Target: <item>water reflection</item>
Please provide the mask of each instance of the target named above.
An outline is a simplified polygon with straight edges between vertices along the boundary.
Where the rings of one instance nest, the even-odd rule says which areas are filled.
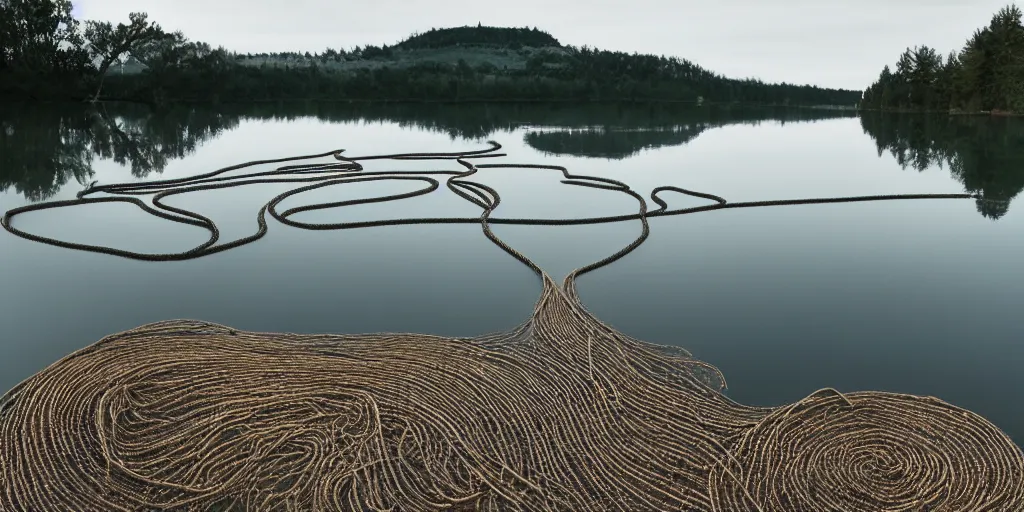
[[[84,184],[93,174],[91,163],[93,154],[90,147],[91,129],[91,117],[85,109],[74,110],[47,108],[21,108],[9,105],[0,111],[0,190],[5,191],[12,188],[28,199],[34,201],[44,200],[50,197],[72,178]]]
[[[644,150],[683,145],[694,139],[709,129],[736,124],[756,125],[764,121],[791,122],[808,122],[836,118],[855,117],[856,113],[849,112],[805,109],[709,106],[701,108],[686,107],[672,112],[666,124],[663,110],[647,111],[650,115],[646,122],[638,116],[631,117],[632,124],[609,122],[607,117],[596,116],[591,119],[601,119],[596,127],[586,127],[581,129],[532,131],[525,136],[526,143],[533,148],[546,154],[576,156],[617,160],[629,158]]]
[[[164,170],[170,160],[185,158],[204,142],[238,126],[244,119],[287,120],[312,117],[325,122],[372,122],[395,123],[448,134],[453,139],[479,139],[493,136],[497,132],[510,132],[522,126],[587,129],[583,132],[541,132],[528,134],[525,142],[537,149],[551,153],[621,159],[647,148],[685,144],[708,128],[742,122],[802,120],[850,117],[853,113],[780,108],[696,107],[686,105],[584,104],[462,104],[294,103],[222,105],[217,110],[182,106],[156,111],[138,105],[109,104],[94,108],[82,105],[6,105],[0,116],[0,190],[13,189],[31,201],[47,200],[72,179],[84,185],[91,180],[93,158],[108,159],[130,168],[133,176],[141,178]]]
[[[95,175],[92,166],[94,158],[107,159],[130,168],[133,176],[141,178],[163,171],[170,160],[185,158],[203,142],[237,126],[239,118],[196,108],[180,108],[156,113],[140,106],[127,105],[93,108],[80,105],[6,105],[0,116],[0,191],[13,189],[31,201],[47,200],[72,179],[84,185]]]
[[[178,108],[154,112],[137,106],[122,106],[112,112],[107,107],[93,111],[92,138],[92,150],[99,158],[110,159],[119,164],[130,166],[132,175],[141,178],[155,172],[162,172],[170,160],[183,158],[193,153],[202,143],[238,126],[240,117],[220,113],[216,111],[196,108]]]
[[[996,219],[1006,215],[1011,200],[1024,191],[1024,121],[1013,118],[966,116],[927,116],[923,115],[866,113],[861,119],[863,130],[875,140],[880,157],[887,150],[904,169],[923,171],[934,166],[948,168],[954,178],[964,185],[965,191],[981,195],[977,203],[978,211],[985,217]]]
[[[710,129],[735,124],[757,124],[764,121],[805,122],[857,115],[849,112],[800,109],[673,105],[599,104],[470,104],[457,106],[438,104],[302,103],[223,105],[216,110],[181,106],[155,112],[139,105],[117,104],[93,108],[81,105],[6,105],[0,114],[0,191],[12,189],[31,201],[47,200],[72,179],[84,185],[93,178],[93,159],[107,159],[130,168],[133,176],[142,178],[162,171],[171,160],[187,157],[202,143],[236,127],[245,119],[278,120],[313,118],[326,122],[371,122],[394,123],[447,134],[451,139],[480,139],[528,126],[523,142],[544,154],[625,160],[646,149],[684,145]],[[947,168],[968,192],[981,194],[977,209],[984,216],[996,219],[1006,214],[1010,201],[1024,189],[1024,121],[1006,118],[899,115],[868,113],[861,117],[862,129],[876,141],[880,157],[888,150],[904,168],[922,170],[936,166]]]
[[[567,155],[618,160],[628,158],[646,149],[683,145],[695,138],[709,128],[706,123],[662,129],[600,129],[537,131],[527,133],[523,139],[531,147],[548,155]]]
[[[601,128],[610,130],[667,129],[698,124],[718,126],[742,122],[753,123],[769,120],[785,122],[856,117],[856,112],[773,107],[715,106],[695,107],[689,104],[535,103],[496,104],[492,103],[444,104],[376,103],[277,103],[245,106],[243,115],[265,119],[288,120],[311,116],[323,121],[331,122],[359,120],[373,122],[394,123],[448,134],[453,139],[468,139],[489,137],[498,132],[510,132],[522,127],[543,127],[588,129]]]

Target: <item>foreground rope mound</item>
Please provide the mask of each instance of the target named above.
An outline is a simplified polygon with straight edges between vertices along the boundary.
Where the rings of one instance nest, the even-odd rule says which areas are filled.
[[[623,250],[573,272],[560,284],[492,233],[490,214],[501,202],[496,190],[463,178],[505,164],[473,165],[469,159],[492,155],[497,145],[480,153],[392,155],[393,159],[456,159],[466,171],[440,171],[449,189],[484,209],[478,222],[487,237],[539,274],[543,289],[531,318],[513,330],[472,338],[448,338],[416,334],[312,335],[246,332],[215,324],[183,320],[147,325],[106,338],[58,362],[12,389],[0,401],[0,511],[274,510],[684,510],[711,511],[1024,511],[1024,456],[1006,435],[982,418],[936,399],[880,393],[841,394],[826,389],[790,406],[771,409],[742,406],[722,395],[725,382],[718,370],[681,350],[644,343],[617,331],[590,314],[577,296],[576,278],[625,256],[647,239],[649,216],[740,207],[712,195],[661,186],[651,197],[662,208],[649,213],[644,199],[621,182],[564,173],[567,182],[625,193],[638,200],[638,214],[581,221],[640,220],[642,234]],[[339,229],[380,223],[308,224],[288,218],[299,211],[356,204],[360,201],[304,206],[278,213],[275,207],[285,198],[311,189],[365,179],[394,179],[398,173],[363,173],[355,158],[338,164],[294,166],[271,176],[312,182],[276,198],[260,212],[258,236],[216,246],[218,230],[208,219],[158,203],[165,195],[222,186],[239,179],[212,174],[186,180],[93,187],[114,195],[155,194],[154,207],[138,202],[147,211],[209,229],[213,242],[177,255],[117,254],[140,259],[187,259],[255,240],[266,231],[265,212],[296,228]],[[668,189],[714,201],[710,206],[672,211],[657,194]],[[748,206],[840,201],[844,198],[744,204]],[[115,249],[76,245],[77,249],[118,254]],[[517,223],[556,223],[552,220],[505,219]],[[105,199],[82,197],[63,206]],[[406,222],[441,222],[437,219],[402,219]],[[427,174],[430,191],[440,185]]]
[[[982,418],[936,399],[883,393],[855,393],[844,395],[812,396],[796,404],[778,409],[746,432],[731,452],[731,458],[712,471],[711,480],[713,510],[746,511],[755,503],[763,510],[879,510],[917,512],[923,510],[1021,510],[1020,457],[1017,447],[1008,442],[991,442],[1002,437],[1001,432]]]

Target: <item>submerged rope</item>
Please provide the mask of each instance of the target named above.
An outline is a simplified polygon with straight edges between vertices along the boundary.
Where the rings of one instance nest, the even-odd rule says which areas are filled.
[[[478,223],[488,238],[541,276],[543,290],[528,321],[509,331],[471,338],[452,338],[415,334],[309,335],[246,332],[194,320],[163,322],[112,335],[55,363],[0,397],[0,510],[407,510],[688,510],[711,511],[1018,511],[1024,509],[1024,455],[1004,433],[981,417],[936,399],[876,392],[843,394],[825,389],[784,408],[754,408],[735,403],[720,393],[726,383],[718,370],[682,350],[649,344],[620,333],[588,312],[577,295],[576,278],[625,256],[649,237],[649,217],[758,206],[905,199],[973,197],[959,194],[858,197],[734,203],[713,195],[661,186],[650,195],[659,208],[648,212],[645,199],[620,181],[572,174],[562,166],[474,164],[473,159],[498,156],[494,142],[489,150],[459,153],[423,153],[344,158],[341,152],[244,164],[189,178],[91,187],[74,200],[32,205],[7,212],[1,225],[18,236],[58,246],[148,260],[179,260],[199,257],[256,241],[267,232],[266,213],[288,226],[310,229],[339,229],[410,223]],[[30,211],[109,201],[128,202],[163,218],[204,228],[212,234],[206,243],[178,254],[148,254],[60,241],[26,233],[12,226],[12,217]],[[636,214],[582,219],[491,219],[501,200],[496,189],[465,179],[484,169],[526,167],[561,171],[565,183],[625,193],[639,202]],[[579,224],[639,219],[642,233],[621,251],[572,272],[559,286],[533,262],[497,237],[490,224]],[[166,196],[268,181],[305,184],[276,196],[259,211],[257,234],[218,245],[219,231],[211,219],[161,202]],[[320,224],[293,220],[299,212],[412,197],[439,189],[442,175],[447,188],[484,210],[478,219],[408,219]],[[284,199],[307,191],[351,182],[399,179],[421,181],[423,189],[389,196],[277,209]],[[455,160],[463,171],[363,172],[360,161],[385,158],[396,160]],[[251,166],[327,156],[337,161],[325,164],[290,164],[272,171],[225,177],[225,173]],[[672,211],[658,194],[670,191],[714,201],[709,205]],[[134,196],[153,194],[152,206]]]

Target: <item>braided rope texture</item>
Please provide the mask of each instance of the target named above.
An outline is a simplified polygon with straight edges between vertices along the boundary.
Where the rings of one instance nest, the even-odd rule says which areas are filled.
[[[973,198],[956,194],[861,197],[730,203],[717,196],[668,186],[655,189],[650,197],[660,208],[649,212],[644,198],[619,181],[572,174],[561,166],[474,164],[473,159],[501,156],[496,142],[489,149],[456,153],[423,153],[344,158],[341,151],[281,160],[253,162],[190,178],[89,187],[74,200],[35,204],[6,212],[1,225],[14,235],[62,247],[154,261],[196,258],[255,241],[267,233],[266,213],[284,224],[305,229],[342,229],[406,223],[477,223],[491,241],[535,271],[543,287],[531,318],[512,330],[471,338],[449,338],[419,334],[311,335],[248,332],[192,320],[163,321],[109,336],[35,374],[0,398],[0,511],[281,510],[677,510],[727,512],[930,511],[1024,511],[1024,454],[1004,433],[983,418],[937,399],[880,392],[843,393],[825,388],[788,407],[758,408],[737,404],[721,393],[726,381],[717,369],[677,348],[652,345],[615,330],[588,312],[577,295],[576,278],[625,257],[649,236],[648,218],[729,208],[900,199]],[[201,246],[176,254],[147,254],[59,241],[20,231],[11,224],[16,215],[36,210],[110,201],[128,202],[163,218],[207,229],[211,238]],[[491,219],[501,199],[493,188],[464,179],[481,170],[500,167],[549,169],[563,172],[565,183],[625,193],[639,201],[637,214],[583,219]],[[635,241],[615,254],[576,270],[559,283],[493,233],[490,224],[582,224],[638,220],[643,230]],[[159,202],[168,195],[270,181],[305,184],[278,196],[260,210],[257,234],[218,245],[219,229],[206,217]],[[435,176],[446,176],[446,187],[484,210],[476,219],[409,219],[312,225],[289,218],[297,212],[400,199],[431,192],[441,186]],[[390,196],[302,206],[278,213],[276,206],[287,197],[318,188],[360,181],[397,179],[423,181],[424,189]],[[363,173],[360,160],[456,160],[465,171],[389,172]],[[268,172],[221,176],[246,166],[334,156],[328,164],[290,164]],[[710,200],[709,206],[671,210],[658,193],[671,191]],[[152,195],[152,205],[133,196]]]

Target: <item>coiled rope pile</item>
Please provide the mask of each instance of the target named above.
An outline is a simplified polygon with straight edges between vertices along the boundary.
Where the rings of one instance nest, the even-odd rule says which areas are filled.
[[[785,408],[753,408],[734,403],[720,392],[726,383],[718,370],[681,350],[648,344],[612,329],[587,311],[576,293],[576,278],[625,256],[648,237],[648,217],[739,207],[895,199],[962,198],[968,195],[882,196],[741,203],[673,187],[658,187],[651,197],[661,208],[648,212],[645,199],[620,181],[571,174],[563,167],[472,163],[473,159],[497,156],[498,144],[483,151],[440,154],[408,154],[344,158],[339,151],[302,158],[335,157],[330,164],[294,164],[266,172],[226,176],[229,170],[296,159],[254,162],[186,179],[90,187],[74,200],[32,205],[7,212],[1,225],[18,236],[55,245],[146,260],[191,259],[255,241],[267,233],[266,213],[287,225],[309,229],[338,229],[409,223],[472,222],[480,224],[486,236],[536,272],[544,283],[532,317],[513,330],[470,339],[413,334],[312,335],[252,333],[196,321],[167,321],[112,335],[58,362],[15,387],[0,400],[0,511],[212,510],[688,510],[711,511],[1024,511],[1024,455],[1004,433],[982,418],[937,399],[875,392],[844,394],[825,389]],[[154,255],[58,241],[26,233],[12,226],[12,217],[28,211],[97,202],[126,201],[163,218],[208,229],[210,240],[186,252]],[[638,201],[637,214],[583,219],[490,219],[501,198],[493,188],[464,179],[480,170],[499,167],[532,167],[562,171],[566,183],[626,193]],[[622,251],[572,272],[560,286],[532,262],[493,234],[490,224],[578,224],[639,219],[642,234]],[[160,202],[174,194],[270,181],[307,184],[277,196],[260,210],[256,235],[218,245],[219,231],[210,219]],[[484,209],[477,219],[408,219],[327,224],[302,223],[289,217],[298,212],[411,197],[438,189],[443,175],[447,188]],[[318,188],[364,180],[419,180],[427,186],[409,193],[276,210],[283,199]],[[464,171],[362,172],[361,160],[447,159],[459,162]],[[671,210],[658,193],[672,191],[712,200],[709,206]],[[153,194],[152,206],[134,196]]]

